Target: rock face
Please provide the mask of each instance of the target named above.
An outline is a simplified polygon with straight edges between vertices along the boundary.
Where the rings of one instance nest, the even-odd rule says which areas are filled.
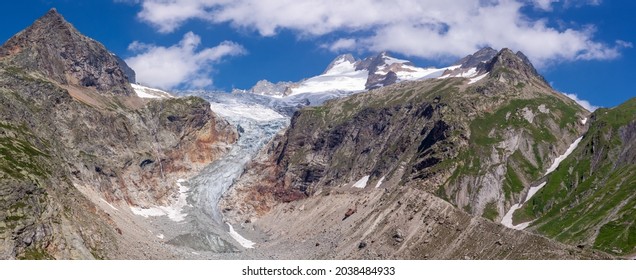
[[[628,256],[636,253],[636,227],[635,222],[636,212],[636,99],[632,99],[612,109],[598,109],[590,118],[590,128],[572,154],[560,164],[559,168],[547,177],[546,184],[528,203],[514,213],[513,220],[518,223],[532,221],[530,230],[549,236],[566,243],[603,250],[621,256]]]
[[[81,34],[53,8],[46,15],[35,21],[33,25],[9,39],[0,49],[0,58],[8,59],[28,72],[37,72],[48,78],[62,85],[75,85],[95,88],[101,92],[124,96],[134,96],[133,90],[128,83],[134,82],[134,76],[129,79],[123,69],[130,71],[128,67],[123,68],[119,65],[124,65],[101,44]]]
[[[491,61],[499,52],[489,47],[485,47],[473,54],[467,56],[452,64],[455,65],[461,65],[461,67],[467,69],[475,67],[478,67],[481,63],[485,63]]]
[[[480,63],[489,74],[481,81],[458,78],[440,79],[402,83],[341,99],[327,102],[323,106],[303,109],[293,117],[289,128],[251,165],[222,205],[231,209],[226,214],[239,220],[255,220],[283,204],[350,190],[353,184],[360,181],[366,182],[366,189],[382,188],[415,189],[431,193],[468,213],[498,222],[509,207],[522,199],[532,183],[542,177],[544,171],[586,128],[579,121],[589,114],[577,104],[551,89],[522,56],[505,48],[489,61]],[[395,195],[387,203],[393,203],[406,198]],[[320,200],[326,205],[330,205],[328,196]]]
[[[130,96],[130,85],[115,57],[100,44],[81,35],[56,12],[52,10],[32,26],[17,35],[0,48],[4,54],[0,61],[0,173],[0,238],[0,258],[127,258],[127,250],[120,242],[122,231],[109,215],[96,206],[87,193],[93,194],[106,203],[144,207],[170,204],[178,190],[175,180],[197,170],[224,154],[238,137],[234,127],[213,113],[208,103],[199,98],[162,99],[149,101]]]

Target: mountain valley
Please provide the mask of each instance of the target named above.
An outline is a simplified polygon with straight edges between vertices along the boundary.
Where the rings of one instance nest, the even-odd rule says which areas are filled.
[[[349,54],[337,56],[322,74],[296,82],[258,82],[253,88],[230,93],[201,91],[169,92],[137,84],[134,70],[98,42],[81,34],[54,9],[0,46],[0,259],[599,259],[632,258],[636,252],[636,161],[636,104],[634,98],[616,107],[589,111],[551,87],[522,52],[484,48],[446,67],[421,67],[383,52],[361,60]]]

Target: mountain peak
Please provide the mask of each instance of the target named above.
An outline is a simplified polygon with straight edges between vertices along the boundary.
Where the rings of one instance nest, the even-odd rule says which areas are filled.
[[[357,62],[355,58],[354,58],[352,54],[343,54],[338,56],[328,65],[328,66],[323,73],[324,74],[328,73],[331,70],[335,67],[344,63],[349,63],[353,65]]]
[[[0,46],[0,57],[6,57],[9,63],[31,72],[37,72],[62,85],[71,85],[94,88],[103,93],[129,96],[134,94],[129,82],[134,82],[134,78],[129,78],[124,69],[128,66],[110,52],[100,43],[83,35],[59,13],[53,8],[27,28],[10,38],[4,45]]]
[[[539,74],[525,54],[519,51],[516,53],[510,49],[504,48],[498,52],[494,58],[484,66],[488,72],[500,72],[499,75],[510,76],[503,78],[508,78],[530,80],[537,79],[542,83],[549,86],[546,80]],[[497,70],[506,69],[503,71],[497,71]]]
[[[484,47],[476,52],[461,59],[454,63],[453,65],[461,65],[461,68],[467,69],[471,68],[476,67],[481,63],[486,63],[492,59],[496,56],[498,52],[494,49],[490,47]]]

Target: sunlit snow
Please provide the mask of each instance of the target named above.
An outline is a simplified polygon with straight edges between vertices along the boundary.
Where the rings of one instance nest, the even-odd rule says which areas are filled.
[[[242,104],[237,102],[233,103],[222,103],[210,102],[212,111],[224,117],[241,117],[250,119],[258,121],[269,121],[279,119],[284,119],[285,117],[273,110],[264,106],[256,104]]]
[[[365,188],[369,179],[370,176],[368,175],[363,177],[355,183],[352,187],[357,188]]]
[[[483,74],[474,78],[471,78],[468,84],[472,84],[484,78],[488,75],[488,73],[484,73],[486,74]]]
[[[383,182],[384,182],[385,178],[385,176],[383,176],[377,183],[375,187],[376,188],[380,187]]]
[[[154,99],[167,98],[171,98],[174,97],[170,94],[164,91],[157,89],[147,87],[136,84],[130,84],[139,98],[150,98]]]
[[[550,174],[551,173],[555,170],[557,169],[561,162],[567,158],[574,150],[578,145],[582,139],[582,137],[581,137],[577,139],[572,143],[564,154],[556,158],[551,166],[547,170],[545,174],[546,175]]]
[[[340,90],[345,91],[364,91],[368,75],[368,70],[362,70],[356,71],[354,64],[343,59],[343,60],[336,64],[324,74],[310,78],[300,83],[300,85],[292,89],[292,93],[289,95],[294,95],[302,93],[324,92]]]
[[[255,243],[245,238],[235,231],[232,225],[228,223],[225,223],[228,225],[229,229],[229,233],[231,237],[235,240],[242,246],[245,248],[254,248]]]

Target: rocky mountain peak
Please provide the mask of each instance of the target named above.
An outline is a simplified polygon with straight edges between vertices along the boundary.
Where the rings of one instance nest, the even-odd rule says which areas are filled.
[[[494,58],[483,66],[487,72],[500,72],[500,74],[507,77],[502,77],[505,79],[518,79],[530,81],[536,79],[542,83],[548,85],[547,81],[539,74],[530,61],[521,51],[515,53],[511,50],[507,48],[500,50]]]
[[[135,95],[129,83],[134,81],[125,72],[133,72],[123,61],[110,52],[100,43],[83,35],[71,24],[66,21],[62,15],[58,13],[56,9],[52,9],[43,16],[35,21],[31,26],[15,35],[0,47],[0,58],[6,59],[11,64],[17,67],[22,68],[30,72],[37,72],[62,85],[70,85],[94,88],[101,93],[128,96]]]
[[[352,54],[342,54],[335,58],[328,66],[323,73],[323,74],[327,73],[331,70],[338,65],[345,63],[355,64],[357,62],[355,58],[354,58]]]
[[[471,68],[476,67],[481,63],[487,62],[491,60],[496,56],[498,52],[494,49],[490,47],[484,47],[478,51],[461,59],[451,65],[461,65],[461,68],[467,69]]]

